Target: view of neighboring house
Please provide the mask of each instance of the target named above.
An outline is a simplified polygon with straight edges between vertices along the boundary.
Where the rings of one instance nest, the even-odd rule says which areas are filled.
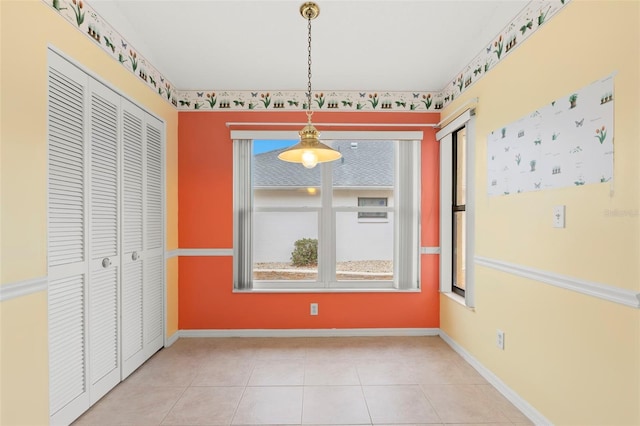
[[[393,211],[359,211],[355,209],[348,211],[340,211],[345,207],[393,207],[395,159],[395,141],[353,141],[341,140],[328,143],[342,154],[342,158],[335,162],[308,169],[299,164],[283,162],[276,157],[285,149],[274,150],[253,155],[254,219],[254,244],[253,259],[255,263],[268,262],[289,262],[295,241],[304,238],[319,238],[319,215],[322,199],[321,183],[322,173],[332,173],[332,213],[335,218],[336,248],[336,262],[360,260],[393,260],[393,232],[394,228]]]

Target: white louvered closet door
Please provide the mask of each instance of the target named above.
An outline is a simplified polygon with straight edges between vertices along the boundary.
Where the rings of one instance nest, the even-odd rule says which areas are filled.
[[[163,346],[164,305],[163,166],[164,124],[97,81],[56,53],[49,49],[48,110],[48,301],[50,424],[69,424]]]
[[[146,176],[145,221],[144,256],[145,260],[144,275],[144,343],[146,356],[150,356],[162,347],[164,342],[164,330],[163,326],[164,310],[163,292],[164,286],[164,243],[163,232],[164,226],[163,205],[164,201],[163,192],[163,164],[164,152],[163,148],[164,132],[164,127],[161,122],[146,113],[145,134],[146,151],[145,166]]]
[[[90,227],[89,323],[91,403],[95,402],[120,382],[119,321],[119,275],[120,261],[119,220],[119,183],[120,96],[99,82],[91,80],[90,129]]]
[[[163,291],[164,254],[163,249],[162,142],[164,137],[162,123],[130,102],[122,100],[123,141],[123,208],[122,307],[123,364],[122,371],[122,380],[164,345],[163,325],[164,312]]]
[[[87,235],[88,231],[86,187],[86,172],[87,154],[85,140],[88,129],[87,111],[88,97],[88,79],[85,74],[58,56],[49,52],[48,113],[48,308],[50,415],[51,424],[69,424],[90,406],[88,375],[88,333],[87,326],[88,258]]]
[[[122,233],[123,248],[122,269],[122,377],[123,380],[147,359],[144,348],[143,297],[144,288],[143,283],[144,273],[143,266],[146,262],[143,249],[145,181],[144,163],[145,151],[143,132],[145,115],[142,109],[123,99],[122,106],[123,165],[123,210]]]

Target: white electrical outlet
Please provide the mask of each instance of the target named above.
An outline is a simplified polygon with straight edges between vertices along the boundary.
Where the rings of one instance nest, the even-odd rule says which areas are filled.
[[[563,205],[553,206],[553,227],[556,228],[565,228],[565,206]]]
[[[499,349],[504,350],[505,339],[505,335],[503,331],[498,329],[496,333],[496,345]]]
[[[310,315],[315,316],[319,315],[318,314],[318,303],[311,303],[310,306]]]

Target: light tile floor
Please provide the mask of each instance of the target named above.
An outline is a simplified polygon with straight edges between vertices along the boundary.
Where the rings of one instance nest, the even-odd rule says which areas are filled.
[[[372,424],[379,425],[402,424],[532,424],[527,418],[489,384],[439,337],[370,337],[342,338],[185,338],[160,351],[77,420],[76,425],[227,425],[297,424],[350,425]]]

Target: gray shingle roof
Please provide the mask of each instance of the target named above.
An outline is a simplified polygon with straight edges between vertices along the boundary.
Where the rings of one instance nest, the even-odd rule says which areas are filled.
[[[333,176],[334,186],[341,187],[389,187],[394,185],[394,146],[392,141],[356,141],[342,140],[332,142],[331,146],[342,153],[342,159],[333,162]],[[253,171],[254,187],[271,187],[300,186],[307,187],[320,185],[320,166],[309,170],[298,164],[285,162],[278,159],[277,155],[285,149],[280,149],[254,155]]]

